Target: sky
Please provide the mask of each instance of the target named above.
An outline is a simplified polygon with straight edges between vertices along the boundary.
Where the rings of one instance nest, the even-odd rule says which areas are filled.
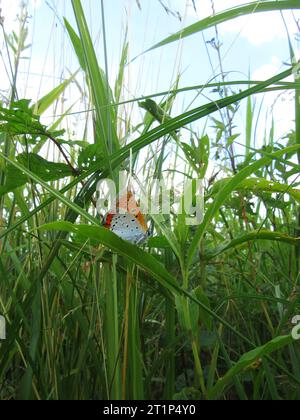
[[[217,36],[214,29],[199,33],[180,41],[141,55],[140,54],[156,43],[186,26],[206,17],[212,13],[211,0],[195,0],[196,12],[191,0],[161,0],[173,12],[179,12],[181,20],[174,14],[166,12],[158,0],[104,0],[108,59],[109,79],[112,86],[116,77],[125,32],[128,28],[129,54],[131,59],[139,55],[138,59],[130,63],[127,67],[123,99],[129,99],[170,89],[180,72],[180,87],[204,84],[211,80],[220,80],[220,71],[216,52],[207,41]],[[64,16],[75,29],[76,25],[70,0],[27,0],[30,16],[28,20],[29,32],[28,41],[32,45],[28,52],[28,58],[22,60],[18,82],[18,96],[29,98],[35,101],[77,70],[79,66],[63,24]],[[224,72],[228,72],[228,80],[248,80],[249,75],[252,80],[264,80],[287,68],[286,63],[290,62],[286,30],[280,12],[257,14],[240,18],[224,23],[218,27],[219,38],[222,44],[221,53]],[[256,96],[257,113],[263,100],[255,141],[256,146],[263,144],[265,132],[268,132],[273,117],[275,121],[275,135],[278,140],[294,127],[293,95],[289,94],[274,94]],[[104,69],[103,39],[100,0],[81,0],[89,24],[100,64]],[[206,90],[204,95],[195,99],[195,93],[179,95],[174,107],[173,116],[187,109],[219,98],[210,90]],[[19,8],[20,0],[0,0],[6,34],[18,29],[16,18]],[[80,112],[86,108],[86,98],[82,98],[79,90],[74,83],[67,89],[61,104],[61,110],[73,105],[72,110]],[[300,18],[300,12],[283,12],[294,48],[298,50],[296,21]],[[5,92],[9,85],[4,64],[7,60],[5,53],[3,37],[0,33],[0,44],[2,53],[0,59],[0,92]],[[80,137],[80,129],[85,119],[85,113],[79,113],[76,117],[67,120],[69,131]],[[246,0],[214,0],[215,12],[244,4]],[[245,107],[243,103],[236,118],[236,132],[241,133],[241,140],[245,131]],[[137,121],[143,118],[144,112],[136,107],[134,111],[134,117]],[[49,110],[43,120],[47,124],[52,123],[53,110]],[[80,83],[84,83],[82,77],[78,76]],[[199,130],[203,128],[199,122]]]

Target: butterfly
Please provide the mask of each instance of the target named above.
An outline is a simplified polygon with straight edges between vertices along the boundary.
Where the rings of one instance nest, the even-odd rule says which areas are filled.
[[[134,244],[141,244],[146,241],[150,234],[146,221],[137,204],[131,191],[127,191],[120,199],[117,203],[116,208],[116,212],[108,212],[104,220],[104,227],[110,230],[121,238]]]

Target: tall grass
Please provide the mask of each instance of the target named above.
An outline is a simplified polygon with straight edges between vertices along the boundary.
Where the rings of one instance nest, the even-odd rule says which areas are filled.
[[[101,3],[104,62],[98,59],[87,18],[80,0],[71,0],[76,27],[65,17],[63,23],[80,69],[33,104],[18,97],[17,81],[19,62],[26,49],[27,25],[26,6],[20,15],[19,33],[9,36],[2,26],[12,84],[0,107],[0,310],[7,322],[7,339],[0,342],[0,399],[7,399],[259,399],[300,399],[299,345],[291,337],[291,319],[299,312],[299,206],[300,196],[298,175],[300,162],[299,124],[299,88],[294,51],[290,48],[291,61],[286,70],[265,81],[237,80],[229,83],[222,67],[221,45],[217,25],[239,16],[266,11],[299,9],[298,1],[288,0],[256,2],[215,14],[157,43],[145,53],[210,28],[216,28],[215,49],[218,55],[221,78],[219,82],[179,88],[180,74],[169,91],[127,100],[123,97],[130,45],[125,34],[115,86],[109,86],[106,29],[105,1]],[[131,170],[145,184],[155,176],[169,181],[179,176],[205,178],[205,210],[203,222],[197,226],[187,226],[182,215],[174,214],[151,218],[153,236],[142,248],[128,243],[101,227],[94,208],[97,182],[108,177],[117,181],[118,171]],[[252,143],[255,124],[254,99],[258,93],[268,94],[287,90],[295,93],[296,125],[292,128],[287,141],[275,142],[271,133],[264,147],[258,148]],[[86,138],[69,140],[61,129],[72,110],[66,109],[51,126],[44,125],[40,117],[55,104],[73,81],[80,85],[79,75],[83,75],[89,111],[86,115],[86,128],[91,122],[92,135],[87,144]],[[200,89],[218,89],[220,99],[175,114],[172,107],[183,91],[196,92]],[[235,122],[237,107],[246,102],[244,154],[240,155]],[[215,137],[197,134],[194,123],[212,117],[216,128]],[[132,103],[138,103],[144,114],[136,126],[129,111]],[[209,161],[223,169],[219,176],[208,172]],[[59,155],[59,161],[44,153],[45,147]],[[177,171],[178,162],[184,162],[184,171]],[[129,168],[129,158],[132,153],[133,168]],[[222,148],[226,154],[214,153]],[[296,80],[286,81],[293,74]]]

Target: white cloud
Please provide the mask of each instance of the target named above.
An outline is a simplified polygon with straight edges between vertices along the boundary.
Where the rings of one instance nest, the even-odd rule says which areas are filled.
[[[275,74],[280,72],[280,68],[282,64],[282,63],[279,57],[275,56],[274,56],[272,57],[271,58],[271,62],[263,65],[259,68],[255,69],[252,75],[252,80],[265,80],[274,76]]]
[[[277,12],[269,12],[267,13],[260,13],[241,17],[223,24],[221,28],[223,32],[227,32],[240,34],[240,36],[245,38],[253,45],[257,46],[274,41],[277,39],[286,39],[286,33],[281,15]],[[292,28],[292,22],[289,22],[289,27]]]

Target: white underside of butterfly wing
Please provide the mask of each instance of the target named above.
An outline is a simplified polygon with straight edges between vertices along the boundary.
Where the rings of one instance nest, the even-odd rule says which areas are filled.
[[[148,236],[147,232],[144,232],[137,219],[133,216],[129,214],[119,214],[114,216],[111,222],[111,231],[123,239],[135,244],[140,244],[144,242]]]

